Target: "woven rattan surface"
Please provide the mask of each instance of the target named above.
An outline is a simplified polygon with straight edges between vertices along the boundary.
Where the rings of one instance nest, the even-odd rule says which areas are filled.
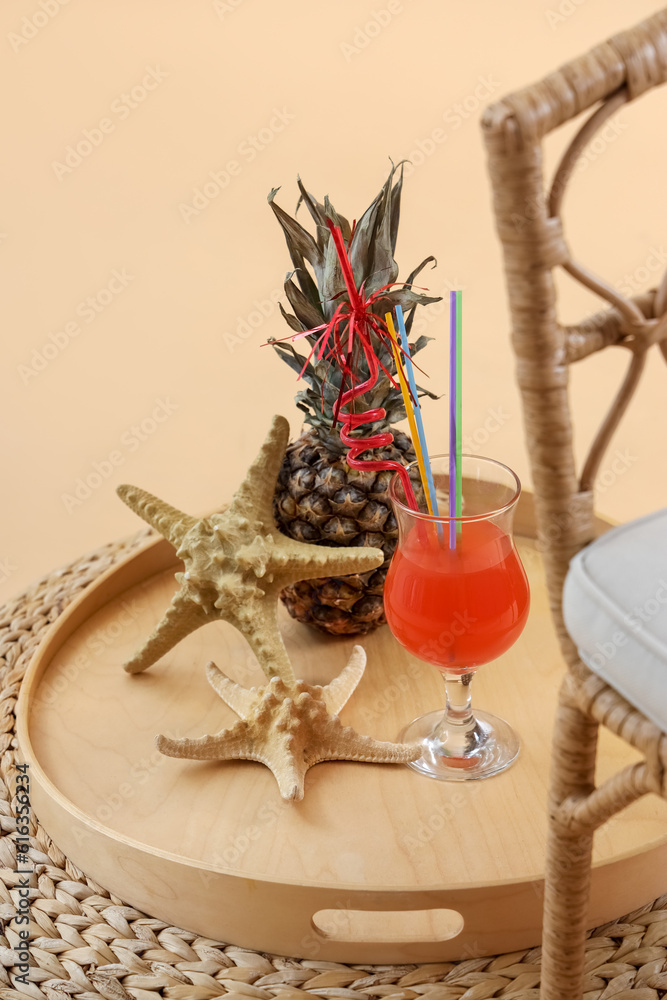
[[[459,962],[414,966],[348,966],[314,960],[298,961],[239,949],[166,924],[136,910],[91,881],[63,855],[39,824],[31,827],[29,862],[20,865],[35,871],[30,880],[30,983],[16,983],[20,942],[16,917],[20,903],[17,867],[15,777],[17,742],[14,734],[16,701],[23,675],[44,633],[72,599],[95,578],[146,540],[146,531],[131,540],[110,545],[45,578],[0,610],[0,663],[2,670],[2,699],[0,812],[3,834],[0,844],[2,871],[0,997],[60,998],[135,1000],[208,1000],[231,993],[268,1000],[280,996],[363,998],[391,997],[406,1000],[428,994],[431,1000],[484,1000],[498,997],[537,998],[540,973],[540,948],[492,958],[475,956]],[[611,925],[597,929],[588,940],[586,1000],[624,999],[653,1000],[667,995],[667,895]]]

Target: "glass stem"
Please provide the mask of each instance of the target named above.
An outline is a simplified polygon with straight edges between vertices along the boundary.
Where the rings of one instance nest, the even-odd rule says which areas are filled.
[[[438,751],[448,757],[467,757],[477,752],[484,739],[484,733],[474,717],[471,706],[471,682],[475,671],[462,674],[443,673],[446,690],[446,710],[443,718],[434,729],[432,737],[439,745]]]
[[[468,725],[474,721],[471,706],[471,682],[474,674],[470,672],[462,675],[444,675],[446,694],[446,711],[449,722],[464,726]]]

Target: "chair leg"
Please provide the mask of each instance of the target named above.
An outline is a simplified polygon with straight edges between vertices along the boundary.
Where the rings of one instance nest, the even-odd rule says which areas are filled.
[[[555,727],[553,743],[544,906],[541,1000],[580,1000],[583,994],[583,978],[593,836],[593,830],[583,833],[569,834],[558,809],[568,797],[585,795],[594,788],[598,725],[573,705],[567,694],[570,682],[568,677],[562,687]]]

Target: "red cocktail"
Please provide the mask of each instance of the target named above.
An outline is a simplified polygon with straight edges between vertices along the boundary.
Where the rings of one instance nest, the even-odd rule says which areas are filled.
[[[455,546],[449,531],[450,519],[413,511],[405,504],[401,485],[396,476],[389,487],[399,527],[399,541],[385,582],[384,601],[388,623],[396,639],[413,654],[437,666],[444,675],[447,692],[447,709],[416,719],[401,736],[403,741],[420,740],[423,745],[423,756],[409,766],[434,777],[457,780],[494,774],[508,766],[518,756],[519,739],[507,723],[487,713],[472,713],[469,687],[476,668],[497,658],[514,644],[525,624],[529,608],[529,585],[512,537],[512,519],[521,484],[510,469],[488,458],[462,457],[463,510],[456,522]],[[447,510],[448,457],[430,459],[441,511]]]

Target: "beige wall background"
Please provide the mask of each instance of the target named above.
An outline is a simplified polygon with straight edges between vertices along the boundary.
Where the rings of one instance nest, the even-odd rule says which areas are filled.
[[[261,343],[287,332],[275,305],[289,261],[283,237],[265,201],[270,188],[280,186],[279,203],[291,212],[296,204],[296,174],[351,218],[359,217],[386,178],[389,159],[410,158],[397,256],[403,276],[428,253],[439,259],[427,285],[440,295],[457,286],[464,290],[464,434],[476,449],[506,461],[529,483],[518,398],[515,390],[501,258],[494,230],[479,120],[483,107],[655,11],[655,0],[444,0],[339,0],[335,3],[257,0],[4,0],[0,9],[0,87],[4,96],[0,254],[2,281],[2,518],[0,532],[0,600],[51,569],[141,526],[114,494],[119,482],[133,482],[194,513],[228,499],[276,411],[287,415],[298,434],[294,375]],[[613,283],[637,290],[655,285],[667,262],[664,181],[666,91],[658,92],[617,113],[606,140],[591,148],[565,199],[569,239],[581,258]],[[663,443],[665,367],[657,355],[604,466],[599,510],[621,520],[664,504],[666,480]],[[575,368],[572,381],[581,457],[627,359],[618,351]],[[421,356],[433,387],[446,391],[447,328],[445,310],[435,307],[422,325],[435,339]],[[424,404],[431,450],[447,450],[447,400]],[[596,309],[599,303],[564,277],[560,285],[565,320]],[[548,154],[553,167],[572,128],[551,138]]]

